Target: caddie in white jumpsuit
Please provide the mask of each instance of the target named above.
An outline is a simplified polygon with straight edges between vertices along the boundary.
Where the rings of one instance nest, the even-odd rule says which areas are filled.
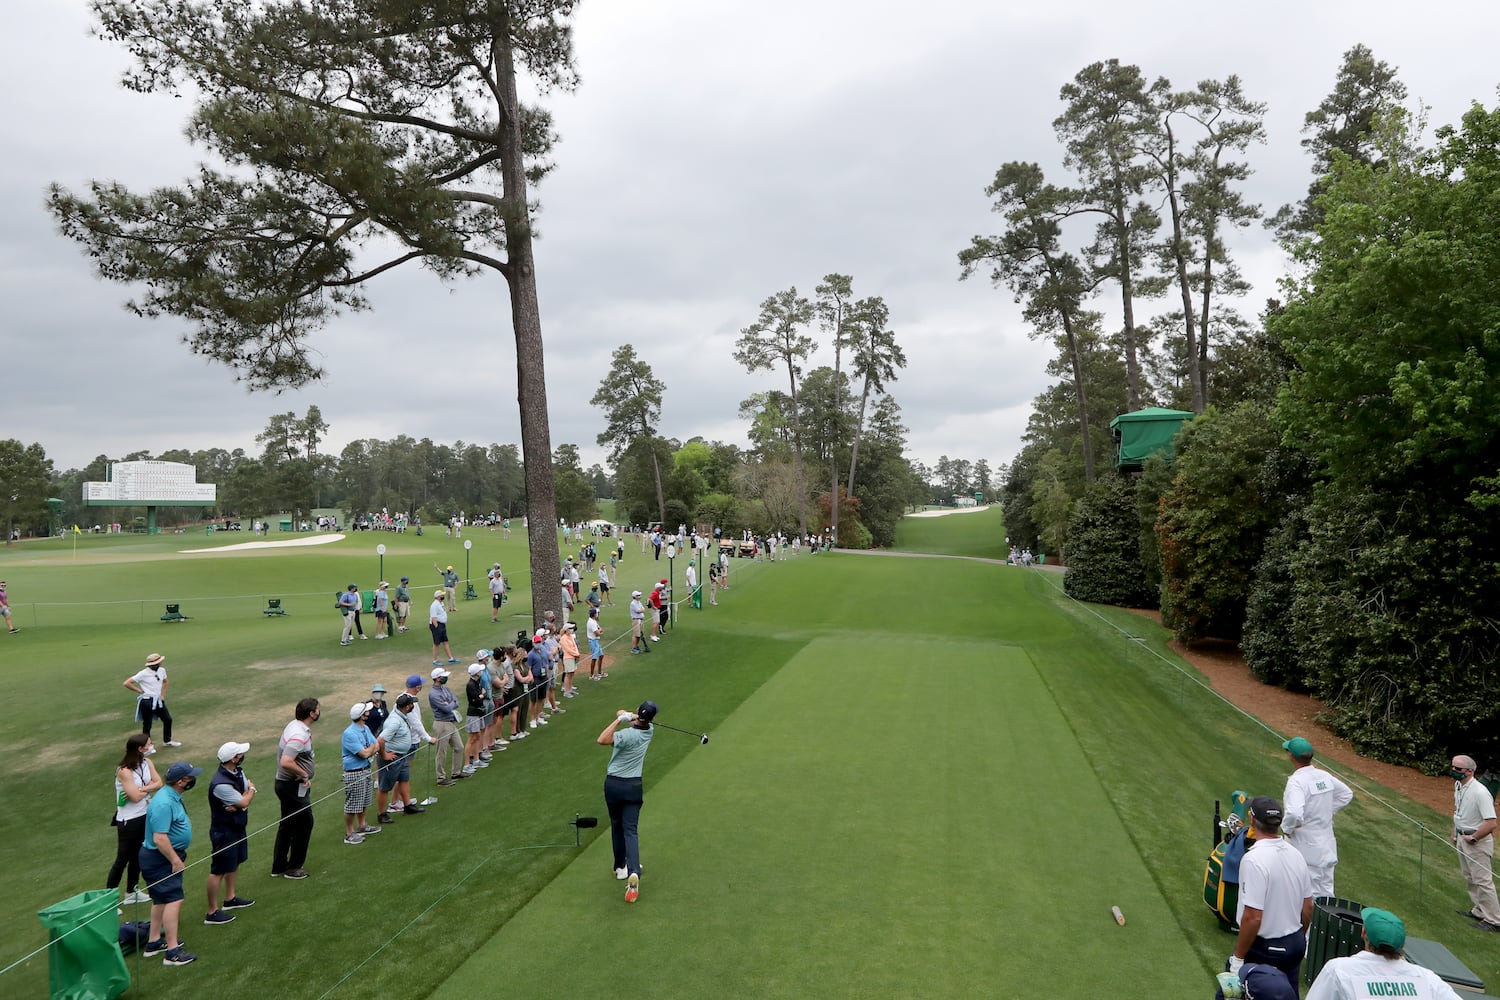
[[[1338,858],[1333,825],[1334,815],[1353,801],[1353,792],[1344,782],[1312,764],[1315,748],[1304,737],[1293,737],[1281,745],[1296,766],[1285,787],[1283,797],[1284,819],[1281,833],[1298,849],[1307,863],[1314,897],[1335,897],[1334,873]]]

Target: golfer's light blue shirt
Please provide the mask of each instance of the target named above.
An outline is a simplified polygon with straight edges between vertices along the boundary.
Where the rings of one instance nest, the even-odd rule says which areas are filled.
[[[654,726],[643,731],[633,726],[617,729],[615,733],[612,753],[607,772],[609,776],[629,778],[642,778],[644,760],[654,732]]]

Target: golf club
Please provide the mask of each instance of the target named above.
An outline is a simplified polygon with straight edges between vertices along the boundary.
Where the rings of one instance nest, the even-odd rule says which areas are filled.
[[[700,745],[706,745],[709,741],[709,737],[707,733],[701,733],[683,729],[657,722],[653,720],[652,725],[657,726],[699,738]]]

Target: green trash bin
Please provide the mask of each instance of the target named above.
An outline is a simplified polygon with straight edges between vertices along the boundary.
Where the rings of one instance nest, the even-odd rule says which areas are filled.
[[[121,896],[115,888],[86,891],[39,911],[38,916],[50,935],[49,954],[49,985],[51,1000],[112,1000],[130,987],[130,977],[118,942],[119,928],[116,911]]]
[[[1304,975],[1307,983],[1312,983],[1325,964],[1333,958],[1355,955],[1363,949],[1362,930],[1362,904],[1347,899],[1332,897],[1315,897],[1313,913],[1308,931],[1306,955],[1303,964]]]

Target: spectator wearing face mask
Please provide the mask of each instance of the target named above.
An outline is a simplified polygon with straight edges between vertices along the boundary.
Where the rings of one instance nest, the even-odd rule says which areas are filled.
[[[240,867],[248,858],[248,810],[258,790],[241,768],[249,747],[248,743],[227,742],[218,751],[219,767],[209,782],[208,795],[210,810],[210,842],[213,852],[206,886],[208,910],[203,923],[210,926],[232,922],[236,916],[225,911],[253,906],[253,900],[236,895],[237,874]]]
[[[431,673],[432,684],[427,697],[434,716],[433,735],[435,743],[435,766],[438,786],[447,786],[467,775],[463,769],[465,740],[460,734],[460,705],[458,697],[447,683],[452,673],[441,667],[434,667]]]
[[[1492,870],[1494,847],[1493,833],[1497,825],[1494,796],[1475,776],[1477,764],[1469,755],[1457,755],[1452,758],[1450,772],[1455,781],[1452,843],[1458,848],[1461,873],[1464,878],[1472,906],[1468,911],[1459,911],[1474,920],[1476,928],[1491,931],[1500,931],[1500,906],[1497,902]]]
[[[184,900],[183,875],[192,838],[192,826],[181,796],[193,787],[202,769],[185,762],[171,764],[164,778],[164,786],[152,799],[147,812],[146,837],[139,854],[140,869],[152,901],[148,941],[142,953],[146,957],[163,956],[166,967],[190,964],[197,956],[187,952],[178,936],[180,912]]]
[[[362,843],[366,836],[380,832],[380,827],[366,824],[366,814],[372,797],[374,767],[373,760],[379,753],[379,742],[367,727],[372,705],[368,701],[354,704],[349,710],[350,720],[341,737],[341,752],[343,768],[345,844],[354,845]]]
[[[163,782],[149,758],[154,752],[149,735],[136,733],[127,738],[124,754],[117,766],[115,781],[117,808],[113,824],[117,831],[117,854],[107,876],[106,887],[112,889],[119,888],[122,876],[128,873],[127,890],[122,903],[150,903],[150,895],[140,890],[139,851],[145,840],[146,816],[151,795],[162,787]]]
[[[379,777],[379,791],[377,797],[377,823],[392,823],[391,813],[387,811],[387,800],[402,804],[407,814],[420,814],[426,810],[411,800],[410,785],[410,761],[418,746],[416,734],[411,724],[408,713],[414,702],[410,695],[404,693],[396,699],[396,711],[386,719],[379,736],[381,765]]]
[[[406,680],[406,696],[411,700],[404,712],[414,735],[414,753],[424,745],[436,745],[436,738],[425,728],[420,709],[421,693],[424,685],[423,678],[417,674],[411,674]],[[408,796],[406,804],[408,808],[418,804],[408,782]],[[431,805],[437,800],[433,799],[419,804],[424,805]]]

